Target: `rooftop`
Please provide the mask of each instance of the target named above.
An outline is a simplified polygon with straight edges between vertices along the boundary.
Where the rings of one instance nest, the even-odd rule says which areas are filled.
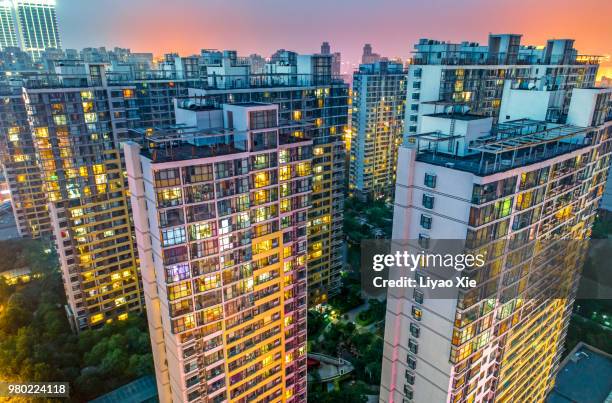
[[[148,403],[159,402],[155,376],[145,376],[116,389],[89,402],[92,403],[112,403],[116,402],[131,403]]]
[[[435,113],[431,114],[425,115],[426,116],[438,118],[446,118],[450,119],[467,121],[484,119],[485,117],[480,115],[465,113]]]
[[[144,144],[140,154],[156,163],[212,157],[240,153],[266,150],[275,148],[277,144],[259,144],[249,141],[249,132],[241,132],[223,128],[203,130],[191,127],[173,126],[175,127],[160,128],[152,131],[142,130],[134,130],[135,135],[141,138],[140,144]],[[286,131],[278,130],[278,145],[292,144],[301,142],[310,143],[312,139],[301,137],[295,137]],[[274,129],[289,129],[293,126],[274,127]]]
[[[590,138],[585,134],[589,129],[571,125],[560,125],[528,119],[521,119],[495,125],[489,135],[481,137],[473,141],[468,145],[469,155],[462,157],[444,151],[444,145],[448,146],[450,140],[455,139],[462,136],[452,136],[438,132],[424,133],[408,137],[405,145],[417,149],[417,161],[459,170],[469,172],[479,176],[489,175],[536,163],[586,147],[590,144]]]
[[[580,342],[564,360],[557,375],[555,386],[546,399],[546,403],[570,403],[574,402],[589,403],[601,403],[612,398],[612,356],[587,344]]]

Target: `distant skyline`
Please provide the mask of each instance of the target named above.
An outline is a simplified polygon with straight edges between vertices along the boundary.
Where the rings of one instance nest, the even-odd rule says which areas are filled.
[[[322,41],[330,42],[332,52],[340,51],[344,61],[358,64],[364,43],[371,43],[375,52],[388,57],[409,58],[415,42],[422,37],[456,42],[464,40],[486,43],[488,33],[523,33],[522,44],[544,45],[549,38],[573,38],[580,54],[612,55],[612,26],[609,19],[612,14],[612,1],[606,0],[495,0],[377,0],[310,0],[306,2],[271,0],[99,0],[57,0],[57,13],[64,47],[81,49],[88,46],[127,47],[136,52],[150,51],[157,55],[173,51],[186,55],[198,53],[201,48],[235,49],[242,55],[257,53],[267,57],[280,47],[307,54],[318,52]],[[612,62],[608,61],[602,65],[600,74],[612,76]]]

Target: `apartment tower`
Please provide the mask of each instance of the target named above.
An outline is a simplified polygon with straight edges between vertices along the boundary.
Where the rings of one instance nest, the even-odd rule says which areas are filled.
[[[237,102],[216,107],[194,105],[184,112],[192,115],[194,127],[148,133],[144,148],[133,142],[125,145],[125,155],[160,401],[195,402],[306,401],[306,293],[307,233],[312,171],[312,141],[301,133],[296,137],[296,126],[282,119],[278,105],[249,102]]]
[[[393,197],[395,183],[395,172],[397,160],[397,151],[403,138],[406,95],[406,82],[403,64],[394,62],[380,61],[372,64],[362,64],[353,75],[352,128],[349,181],[349,192],[363,198]]]
[[[67,297],[67,312],[71,323],[76,330],[99,327],[108,321],[125,319],[130,312],[142,310],[141,291],[135,246],[133,241],[126,182],[118,143],[127,139],[129,123],[137,120],[134,86],[108,87],[103,66],[94,64],[64,65],[54,76],[33,76],[25,82],[23,92],[35,149],[38,157],[43,188],[48,200],[49,214]]]
[[[331,55],[299,55],[292,51],[278,50],[267,65],[265,74],[250,74],[248,65],[241,66],[225,51],[226,57],[215,59],[206,68],[206,77],[199,87],[189,88],[190,99],[184,101],[186,109],[191,104],[204,104],[218,107],[225,103],[250,102],[272,103],[278,105],[279,119],[291,123],[296,135],[311,138],[313,142],[313,164],[312,205],[309,211],[308,238],[308,265],[309,305],[313,306],[327,301],[329,297],[338,294],[340,287],[340,275],[343,263],[342,250],[343,234],[342,230],[345,176],[345,163],[346,153],[343,138],[348,131],[348,114],[349,94],[348,85],[331,74]]]
[[[0,85],[0,93],[3,99],[0,103],[0,159],[6,180],[9,186],[12,207],[19,236],[34,238],[51,238],[52,231],[47,202],[47,196],[43,188],[43,183],[28,120],[25,102],[22,95],[21,82],[14,83],[7,80]]]
[[[34,60],[39,60],[46,48],[61,49],[61,44],[55,7],[56,0],[1,0],[0,5],[0,47],[20,47],[31,55]]]
[[[392,289],[388,294],[380,402],[517,402],[542,402],[552,387],[561,356],[579,277],[579,267],[586,253],[586,245],[604,188],[611,160],[612,144],[612,89],[574,88],[567,94],[562,90],[540,90],[531,88],[504,91],[501,108],[504,121],[493,125],[493,117],[450,111],[420,115],[420,132],[407,138],[399,153],[392,239],[410,240],[423,250],[433,249],[440,240],[457,240],[465,243],[465,249],[487,255],[487,264],[482,268],[464,273],[477,281],[477,288],[457,290],[456,297],[436,298],[429,289]],[[565,94],[570,100],[563,123],[546,121],[551,109],[560,110]],[[546,296],[546,291],[564,289],[564,293]],[[523,116],[540,111],[539,120]]]

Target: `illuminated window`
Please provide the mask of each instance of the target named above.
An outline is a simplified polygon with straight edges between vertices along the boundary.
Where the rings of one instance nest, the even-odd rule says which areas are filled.
[[[94,103],[90,101],[86,102],[82,102],[83,111],[86,113],[92,112],[94,109]]]
[[[65,115],[56,115],[52,117],[56,125],[60,126],[61,125],[66,125],[67,123],[67,119]]]
[[[123,92],[123,97],[126,98],[132,98],[134,95],[134,91],[131,89],[124,89]]]
[[[99,314],[92,315],[90,318],[90,323],[94,324],[100,322],[104,319],[104,314],[102,313],[97,313]]]
[[[19,140],[19,131],[20,133],[19,127],[12,127],[10,128],[9,129],[9,136],[8,134],[9,141],[14,142],[18,142]]]
[[[48,128],[46,127],[39,127],[34,129],[34,137],[39,138],[47,138],[49,134],[48,132]]]
[[[96,113],[84,113],[84,118],[86,123],[94,123],[98,121],[98,117]]]
[[[284,181],[292,179],[291,178],[291,166],[284,166],[279,168],[279,172],[280,180]]]
[[[306,176],[310,174],[311,173],[310,168],[310,163],[306,162],[305,162],[297,165],[297,175],[301,177],[302,176]]]

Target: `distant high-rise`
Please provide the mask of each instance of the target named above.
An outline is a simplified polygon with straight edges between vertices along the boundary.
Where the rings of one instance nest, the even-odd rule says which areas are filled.
[[[379,54],[375,53],[372,52],[372,48],[371,44],[365,44],[363,48],[362,60],[361,64],[369,64],[374,63],[380,60],[381,60],[381,56]]]
[[[16,25],[13,10],[13,2],[10,0],[0,0],[0,48],[14,47],[18,47],[17,31],[15,25]]]
[[[337,52],[331,53],[331,48],[329,42],[322,42],[320,54],[325,55],[332,55],[331,61],[332,65],[331,66],[331,72],[333,76],[340,76],[341,72],[341,53]]]
[[[46,48],[61,48],[55,7],[56,0],[1,0],[0,5],[0,47],[19,46],[25,51],[31,54],[34,59],[39,59]]]
[[[395,170],[397,158],[397,151],[402,138],[404,127],[404,108],[406,93],[406,78],[402,63],[391,62],[377,62],[372,64],[361,65],[358,71],[353,74],[353,99],[352,130],[353,136],[351,143],[349,184],[350,192],[362,197],[370,196],[375,197],[392,195],[395,182]]]
[[[328,42],[323,42],[321,46],[321,54],[330,54],[330,46]]]

